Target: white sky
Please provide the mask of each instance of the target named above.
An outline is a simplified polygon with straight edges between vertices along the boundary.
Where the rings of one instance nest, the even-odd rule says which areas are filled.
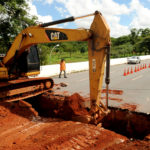
[[[103,15],[107,21],[108,25],[110,26],[111,32],[111,36],[116,37],[129,34],[131,28],[150,28],[150,0],[29,0],[30,14],[38,16],[40,22],[48,22],[64,18],[71,16],[79,16],[92,13],[96,10],[100,11]],[[84,27],[85,28],[89,28],[91,22],[91,18],[87,18],[89,19],[83,19],[79,21],[76,21],[74,25],[68,23],[61,26],[59,26],[65,28],[69,27],[78,28]]]

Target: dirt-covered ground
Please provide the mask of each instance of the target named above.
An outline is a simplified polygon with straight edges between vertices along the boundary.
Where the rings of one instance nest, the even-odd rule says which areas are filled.
[[[96,126],[91,124],[82,123],[69,120],[64,120],[59,118],[47,117],[43,117],[39,116],[37,111],[29,104],[25,102],[14,102],[12,103],[1,103],[0,106],[0,150],[121,150],[150,150],[150,137],[145,138],[141,140],[136,140],[131,138],[129,139],[122,135],[118,134],[113,131],[105,129],[100,125]],[[81,113],[86,114],[86,112],[78,110],[80,105],[78,102],[72,102],[71,99],[75,97],[80,99],[82,101],[80,96],[76,94],[77,96],[73,95],[68,98],[69,102],[68,102],[71,108],[65,107],[65,109],[61,109],[60,114],[63,115],[67,115],[64,111],[67,110],[68,115],[72,115],[76,114],[80,111]],[[56,98],[60,100],[60,107],[64,98],[62,97],[58,98],[58,95]],[[46,110],[51,105],[47,103],[43,106]],[[75,112],[72,112],[72,106],[74,108]],[[54,112],[58,115],[58,110]],[[49,113],[53,113],[50,110]],[[69,119],[68,117],[64,119]],[[52,105],[50,108],[52,109]],[[48,96],[49,94],[45,95]]]

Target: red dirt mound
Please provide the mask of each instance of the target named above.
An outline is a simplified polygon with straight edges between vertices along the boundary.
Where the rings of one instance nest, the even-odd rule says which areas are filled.
[[[39,112],[41,115],[55,117],[59,117],[64,119],[69,120],[74,116],[83,115],[87,115],[88,113],[88,111],[83,106],[84,101],[85,101],[83,97],[81,97],[78,93],[74,93],[74,94],[70,96],[66,96],[64,97],[60,95],[54,95],[50,93],[46,93],[44,94],[38,98],[38,102],[40,104],[38,105],[40,112]]]
[[[88,115],[88,111],[84,108],[82,103],[84,102],[84,98],[82,97],[77,93],[74,94],[69,97],[65,97],[63,105],[58,113],[59,116],[64,118],[65,119],[70,119],[74,116],[79,115]]]

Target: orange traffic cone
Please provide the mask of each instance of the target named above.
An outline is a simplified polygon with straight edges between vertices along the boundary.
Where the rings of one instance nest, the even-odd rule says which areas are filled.
[[[127,74],[127,75],[130,74],[129,69],[128,67]]]
[[[124,73],[123,75],[126,76],[127,75],[126,70],[125,68]]]
[[[145,69],[144,64],[143,65],[142,69]]]
[[[150,65],[149,63],[149,67],[150,69]]]
[[[131,69],[130,73],[132,74],[133,73],[132,66]]]
[[[147,66],[145,63],[145,68],[146,70]]]
[[[137,72],[136,65],[135,68],[134,72]]]
[[[142,70],[142,64],[140,67],[140,70]]]

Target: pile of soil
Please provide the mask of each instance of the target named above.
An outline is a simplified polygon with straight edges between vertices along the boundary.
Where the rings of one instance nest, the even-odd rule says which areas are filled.
[[[74,93],[74,94],[69,97],[70,96],[66,97],[65,96],[64,102],[61,108],[58,110],[57,115],[62,118],[65,119],[72,119],[72,117],[80,115],[87,115],[89,114],[87,110],[83,106],[84,101],[85,101],[83,97],[81,97],[78,93]]]
[[[23,102],[3,103],[0,104],[0,150],[63,150],[70,149],[74,150],[78,149],[79,150],[114,150],[140,150],[138,149],[146,150],[150,150],[150,135],[143,139],[142,140],[130,139],[113,131],[106,129],[102,127],[84,123],[71,121],[64,121],[75,115],[87,115],[88,111],[82,106],[85,100],[85,99],[77,93],[70,96],[57,95],[50,93],[45,93],[44,95],[33,98],[28,100],[31,104],[27,102]],[[64,119],[52,118],[56,115],[59,117],[63,116]],[[44,115],[48,118],[43,117]],[[53,117],[48,117],[52,115]]]
[[[87,115],[89,114],[86,108],[82,106],[85,101],[84,98],[77,93],[74,93],[74,94],[70,96],[56,95],[52,93],[48,93],[48,92],[38,97],[36,101],[36,105],[33,101],[32,104],[33,104],[35,109],[38,111],[41,116],[50,117],[57,117],[62,118],[66,120],[71,120],[74,116],[83,115]]]

